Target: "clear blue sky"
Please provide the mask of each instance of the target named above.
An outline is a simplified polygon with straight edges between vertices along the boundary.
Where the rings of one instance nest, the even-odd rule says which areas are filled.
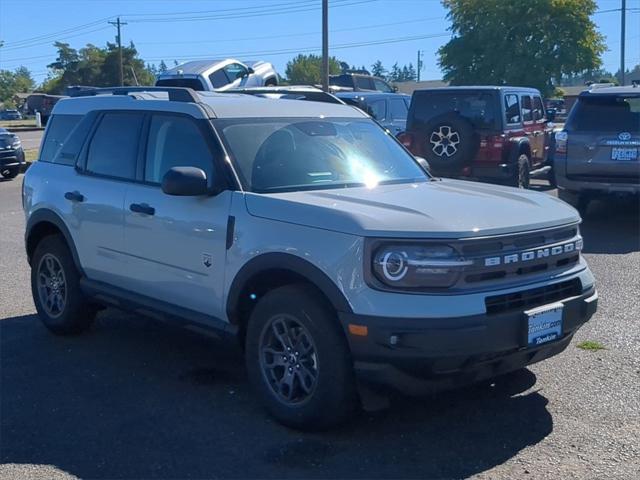
[[[143,59],[156,65],[162,58],[171,66],[174,59],[180,62],[196,58],[234,57],[241,59],[262,59],[273,62],[280,73],[284,73],[286,62],[297,52],[319,52],[321,44],[320,0],[0,0],[0,39],[6,43],[0,51],[0,68],[14,68],[21,65],[29,67],[38,83],[47,76],[46,65],[55,59],[54,40],[61,40],[78,49],[90,42],[100,46],[114,40],[115,28],[108,24],[109,17],[119,15],[129,24],[123,27],[123,42],[134,41]],[[436,50],[448,40],[446,13],[439,0],[330,0],[330,36],[331,54],[351,64],[369,66],[379,58],[388,69],[396,60],[400,65],[410,62],[416,63],[417,49],[424,51],[423,79],[437,79],[441,77],[436,58]],[[592,17],[605,37],[608,49],[603,58],[604,68],[613,71],[618,69],[620,53],[620,11],[606,12],[620,7],[621,0],[598,0],[599,9],[605,11]],[[628,0],[627,31],[626,64],[630,66],[640,63],[640,0]]]

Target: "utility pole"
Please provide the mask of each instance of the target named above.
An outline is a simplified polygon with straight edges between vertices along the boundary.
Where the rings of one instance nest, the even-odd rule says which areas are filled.
[[[626,0],[621,0],[622,3],[621,8],[621,47],[620,70],[621,68],[620,81],[621,85],[625,85],[625,44],[626,12]]]
[[[329,90],[329,63],[328,40],[328,0],[322,0],[322,87],[323,91],[328,92]]]
[[[127,22],[121,22],[118,16],[116,22],[110,21],[108,23],[117,27],[117,36],[116,38],[118,46],[119,54],[119,82],[120,86],[124,86],[124,73],[122,52],[121,29],[121,25],[127,25]]]
[[[421,56],[422,58],[423,52],[419,50],[418,49],[417,56],[417,82],[420,82],[421,77],[422,61]]]

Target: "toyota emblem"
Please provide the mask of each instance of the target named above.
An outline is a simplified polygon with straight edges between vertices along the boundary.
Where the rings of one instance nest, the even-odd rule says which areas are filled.
[[[631,139],[631,134],[628,132],[621,132],[623,133],[619,133],[618,138],[622,141],[627,141]]]

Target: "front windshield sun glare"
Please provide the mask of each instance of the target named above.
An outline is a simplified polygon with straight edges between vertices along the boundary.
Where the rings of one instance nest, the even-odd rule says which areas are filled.
[[[361,187],[372,189],[382,184],[424,182],[429,178],[410,154],[387,132],[372,120],[355,118],[259,118],[219,119],[213,121],[231,157],[231,161],[246,190],[258,193],[273,193],[290,191]]]

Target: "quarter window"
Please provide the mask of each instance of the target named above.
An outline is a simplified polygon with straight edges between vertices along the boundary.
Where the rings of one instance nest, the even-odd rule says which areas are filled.
[[[194,121],[186,117],[171,115],[154,115],[151,121],[145,159],[145,181],[153,183],[160,183],[166,172],[172,167],[185,166],[201,168],[206,174],[209,180],[212,175],[213,159],[206,142],[200,130]]]
[[[383,81],[379,79],[373,79],[374,84],[377,91],[388,93],[393,93],[393,91],[386,82]]]
[[[365,77],[361,77],[355,76],[354,78],[356,87],[361,90],[375,90],[375,87],[373,82],[371,78]]]
[[[531,96],[525,95],[521,97],[522,118],[523,117],[524,122],[528,122],[533,120],[533,114],[532,109]]]
[[[54,115],[50,118],[47,131],[45,136],[39,161],[48,162],[60,163],[72,166],[75,162],[75,158],[67,161],[62,161],[57,159],[56,154],[69,137],[71,133],[77,125],[82,117],[81,115]]]
[[[519,124],[521,121],[519,104],[517,95],[513,94],[506,94],[505,97],[505,104],[507,124]]]
[[[97,174],[125,179],[134,179],[135,175],[138,146],[138,140],[140,136],[143,116],[135,113],[114,112],[105,114],[101,120],[89,146],[87,161],[87,171]]]

